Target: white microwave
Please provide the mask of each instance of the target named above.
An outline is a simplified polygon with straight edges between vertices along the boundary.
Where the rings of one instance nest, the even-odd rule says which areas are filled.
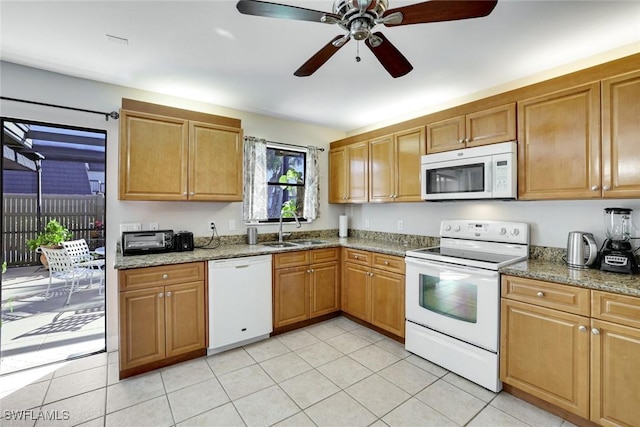
[[[496,199],[517,199],[517,146],[516,142],[507,142],[426,155],[421,157],[421,199],[434,201],[441,200]]]

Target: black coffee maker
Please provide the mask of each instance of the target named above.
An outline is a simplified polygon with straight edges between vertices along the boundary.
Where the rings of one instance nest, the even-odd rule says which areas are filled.
[[[605,230],[607,238],[604,243],[600,256],[600,270],[605,271],[630,274],[634,274],[638,272],[638,266],[635,255],[630,242],[632,229],[631,216],[632,209],[624,208],[605,208],[604,213]]]

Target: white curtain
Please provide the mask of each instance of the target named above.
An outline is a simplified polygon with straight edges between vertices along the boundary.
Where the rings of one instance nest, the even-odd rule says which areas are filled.
[[[315,147],[309,146],[307,148],[306,165],[305,190],[304,205],[303,214],[304,218],[310,221],[314,220],[318,217],[319,203],[319,167],[318,154],[319,150]]]
[[[267,208],[267,173],[266,150],[266,140],[253,137],[244,137],[244,176],[243,219],[245,223],[254,222],[268,219]]]

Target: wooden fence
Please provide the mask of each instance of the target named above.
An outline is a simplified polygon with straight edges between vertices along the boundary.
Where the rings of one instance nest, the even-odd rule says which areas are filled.
[[[41,230],[38,223],[37,210],[37,199],[35,195],[25,194],[3,194],[2,244],[4,258],[8,266],[26,266],[39,264],[39,254],[27,248],[27,241],[34,238]],[[74,239],[84,238],[88,243],[91,249],[104,245],[104,231],[96,232],[94,225],[97,220],[104,224],[105,202],[104,195],[97,195],[43,195],[42,200],[41,227],[44,228],[49,220],[56,219],[71,231]]]

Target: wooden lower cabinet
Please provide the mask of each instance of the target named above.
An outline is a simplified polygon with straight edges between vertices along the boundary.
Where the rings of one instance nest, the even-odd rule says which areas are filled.
[[[284,253],[274,255],[274,278],[273,282],[274,292],[274,329],[293,324],[339,310],[339,288],[340,279],[339,248],[328,248]]]
[[[162,267],[150,267],[119,271],[120,335],[120,372],[121,378],[144,371],[144,366],[148,364],[152,368],[162,366],[163,362],[189,353],[201,351],[206,353],[206,316],[205,263],[192,263]],[[184,283],[180,283],[183,277],[190,278]],[[172,283],[163,286],[163,282]],[[128,286],[133,290],[124,290]]]
[[[342,311],[400,337],[404,337],[405,315],[405,291],[404,258],[345,248],[342,284]]]
[[[500,375],[502,381],[584,418],[589,418],[589,335],[588,330],[589,318],[520,302],[503,299],[501,306],[502,315]]]
[[[502,276],[500,377],[502,382],[581,418],[571,422],[581,424],[588,420],[603,426],[640,427],[640,319],[640,298],[572,286],[510,276]],[[584,292],[589,293],[590,299],[585,301]]]

